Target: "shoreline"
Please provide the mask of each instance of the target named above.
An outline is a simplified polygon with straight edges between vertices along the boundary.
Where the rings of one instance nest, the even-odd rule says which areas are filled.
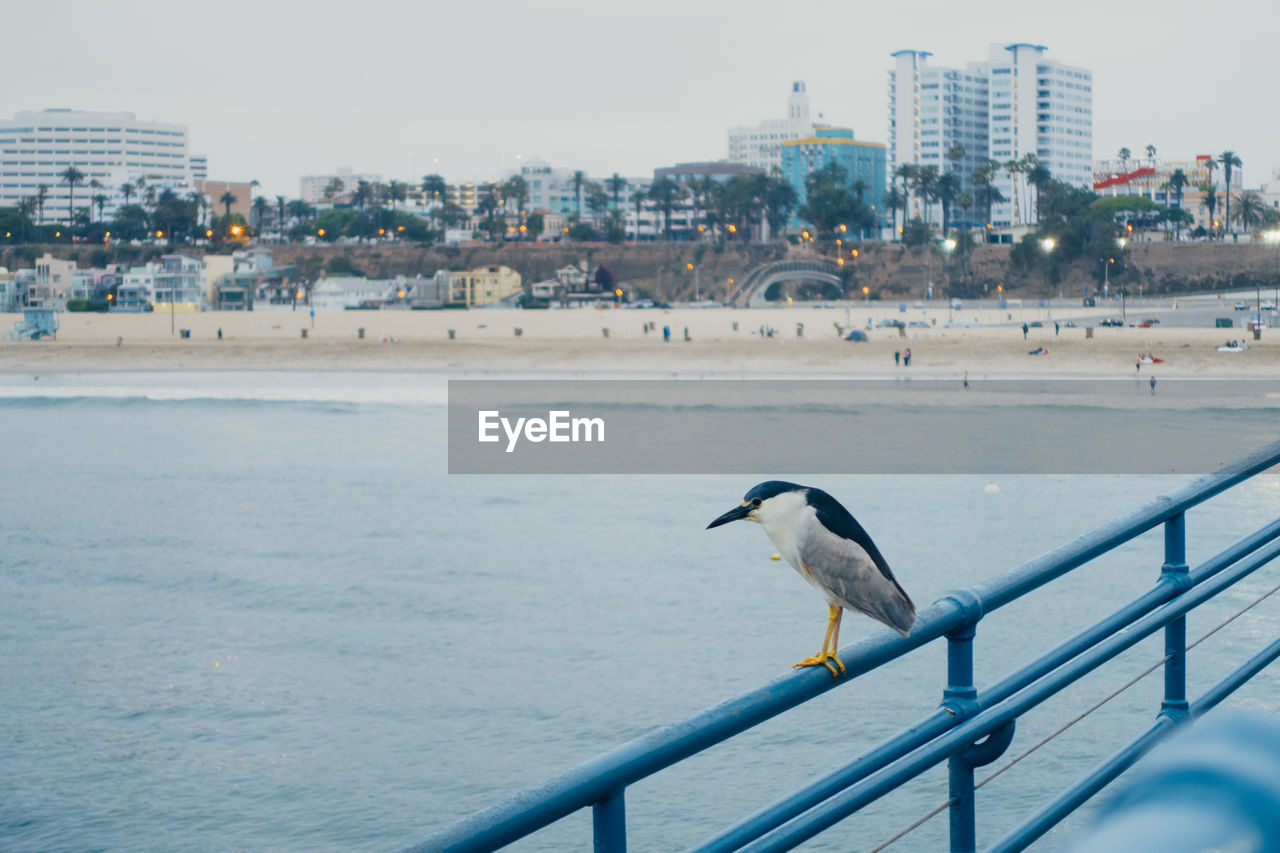
[[[318,314],[312,331],[308,315],[290,312],[109,315],[63,314],[57,340],[0,342],[0,374],[196,370],[410,372],[452,375],[523,375],[766,376],[961,378],[967,371],[972,379],[1011,376],[1269,378],[1280,376],[1280,336],[1269,328],[1241,354],[1215,351],[1225,340],[1246,338],[1245,330],[1209,328],[1097,328],[1089,339],[1083,325],[1062,328],[1057,336],[1043,308],[1000,311],[1002,324],[946,328],[944,318],[922,309],[903,315],[891,305],[857,309],[829,308],[422,312],[394,311]],[[866,333],[868,342],[848,342],[834,334],[847,318]],[[925,325],[900,332],[874,324],[905,317]],[[914,353],[910,367],[895,363],[895,353]],[[1163,362],[1137,365],[1138,357],[1148,352]],[[1047,322],[1023,335],[1020,322]],[[170,334],[171,321],[175,329],[191,329],[188,339]],[[0,314],[0,330],[17,318]],[[760,327],[776,329],[774,337],[760,336]],[[670,342],[662,341],[663,325],[672,329]],[[978,308],[965,316],[995,314]]]

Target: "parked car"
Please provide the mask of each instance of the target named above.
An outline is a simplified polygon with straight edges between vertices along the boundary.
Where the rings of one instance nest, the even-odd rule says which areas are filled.
[[[1036,320],[1031,322],[1028,324],[1029,328],[1042,328],[1044,324],[1040,321]]]
[[[1101,327],[1123,327],[1124,325],[1123,321],[1117,318],[1109,317],[1102,320],[1098,325]]]
[[[1243,301],[1236,301],[1233,306],[1234,310],[1239,311],[1245,311],[1249,310],[1249,306],[1247,302]]]
[[[919,320],[913,320],[908,323],[908,328],[930,328],[929,323]]]
[[[1260,306],[1262,310],[1275,310],[1275,303],[1270,301],[1263,301]]]
[[[897,319],[883,319],[876,324],[876,328],[904,328],[906,324],[902,321]]]
[[[1136,325],[1140,328],[1162,328],[1163,324],[1159,319],[1153,318],[1149,318],[1143,320]]]

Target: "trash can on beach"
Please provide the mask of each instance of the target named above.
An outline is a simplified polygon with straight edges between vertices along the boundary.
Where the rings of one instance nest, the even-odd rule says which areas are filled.
[[[302,339],[306,339],[308,336],[308,328],[301,328],[300,330]]]
[[[365,339],[365,327],[358,327],[357,332],[358,339]]]

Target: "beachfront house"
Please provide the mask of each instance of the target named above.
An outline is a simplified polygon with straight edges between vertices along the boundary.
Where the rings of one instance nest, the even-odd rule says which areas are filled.
[[[5,267],[0,267],[0,313],[16,313],[22,309],[22,292],[18,274],[9,272]]]
[[[204,265],[201,260],[180,255],[163,255],[160,264],[156,266],[153,275],[153,308],[158,311],[195,312],[202,311],[205,274]]]
[[[497,305],[523,291],[521,273],[504,266],[489,266],[466,271],[451,273],[450,284],[450,304],[468,307],[479,307]]]
[[[325,276],[316,281],[311,290],[312,305],[316,311],[332,311],[355,310],[363,308],[379,308],[393,295],[396,285],[395,281],[351,276]]]
[[[28,307],[62,308],[70,294],[77,263],[54,258],[50,253],[46,253],[36,261],[35,276],[27,289],[26,302]]]

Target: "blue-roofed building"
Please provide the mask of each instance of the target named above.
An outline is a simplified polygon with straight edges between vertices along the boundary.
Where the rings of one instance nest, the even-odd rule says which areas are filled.
[[[784,177],[795,189],[801,206],[806,200],[806,177],[831,162],[837,162],[845,171],[851,186],[860,179],[864,184],[863,201],[874,209],[883,226],[888,227],[887,213],[883,203],[887,188],[887,154],[885,144],[855,140],[852,129],[830,127],[815,129],[814,136],[782,142],[782,172]]]

